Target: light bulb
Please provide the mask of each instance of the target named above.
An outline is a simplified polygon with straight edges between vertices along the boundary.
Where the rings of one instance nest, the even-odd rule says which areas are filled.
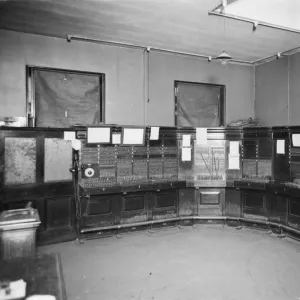
[[[226,59],[222,59],[221,62],[222,65],[227,65],[228,60]]]

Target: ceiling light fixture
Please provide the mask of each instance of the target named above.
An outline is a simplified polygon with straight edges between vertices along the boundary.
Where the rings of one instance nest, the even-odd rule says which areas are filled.
[[[232,58],[224,49],[223,52],[215,58],[220,61],[221,61],[221,62],[222,65],[226,65]]]
[[[217,56],[216,59],[221,62],[222,65],[226,65],[232,58],[224,49],[222,52],[222,53]],[[224,39],[224,43],[226,40],[226,21],[224,17],[224,33],[223,37]],[[224,8],[227,4],[227,0],[223,0],[222,3]]]

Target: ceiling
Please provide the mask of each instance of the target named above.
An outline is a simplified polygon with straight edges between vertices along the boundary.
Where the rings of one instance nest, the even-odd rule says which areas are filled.
[[[217,56],[224,49],[236,60],[253,61],[293,48],[300,46],[300,34],[259,26],[256,31],[252,30],[253,26],[249,23],[209,15],[208,12],[220,4],[221,0],[0,0],[0,29],[11,30],[64,38],[68,35],[77,35],[89,38],[134,44],[210,56]]]
[[[239,0],[231,3],[225,8],[225,13],[250,19],[254,20],[258,20],[263,22],[272,24],[276,24],[283,27],[295,29],[300,31],[300,0],[250,0]]]

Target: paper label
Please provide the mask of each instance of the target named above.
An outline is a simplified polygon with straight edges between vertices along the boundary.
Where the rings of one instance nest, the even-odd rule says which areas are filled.
[[[64,131],[64,140],[68,140],[72,141],[72,140],[76,139],[75,132],[71,131]]]
[[[240,156],[238,155],[234,155],[228,154],[228,169],[235,170],[239,170],[240,168]]]
[[[182,148],[182,161],[191,161],[191,148]]]
[[[112,144],[121,144],[121,134],[117,133],[113,133],[115,134],[112,134]]]
[[[88,127],[87,138],[87,143],[110,143],[110,136],[111,128],[109,127],[102,127],[104,128],[96,127],[94,128],[90,127],[89,129]]]
[[[296,147],[300,147],[300,134],[293,134],[292,137],[293,146]]]
[[[159,138],[159,127],[151,127],[150,136],[150,140],[158,140]]]
[[[124,128],[123,135],[124,133],[123,140],[123,144],[126,145],[142,145],[144,142],[144,129],[140,128]]]
[[[285,140],[277,140],[276,145],[276,153],[279,154],[285,154]]]
[[[230,150],[229,148],[229,153],[232,155],[239,155],[239,141],[230,141],[229,146]]]
[[[196,144],[199,145],[206,145],[207,143],[207,128],[196,128]]]
[[[183,135],[182,138],[182,147],[190,147],[191,145],[191,135]]]

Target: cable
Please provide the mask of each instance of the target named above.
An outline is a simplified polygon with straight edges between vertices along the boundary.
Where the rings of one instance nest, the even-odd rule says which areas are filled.
[[[75,153],[74,156],[74,164],[73,181],[74,196],[75,202],[75,212],[77,220],[79,220],[83,217],[87,215],[89,204],[89,199],[87,199],[87,202],[85,210],[83,214],[82,213],[82,209],[80,197],[79,193],[78,174],[78,153]]]

